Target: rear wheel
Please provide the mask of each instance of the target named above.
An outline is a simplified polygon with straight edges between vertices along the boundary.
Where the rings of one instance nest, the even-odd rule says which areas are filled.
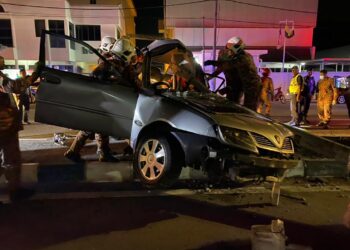
[[[286,103],[286,99],[284,95],[281,95],[280,100],[281,103],[284,104]]]
[[[136,150],[134,160],[134,169],[136,173],[142,184],[149,188],[158,187],[168,187],[175,183],[179,176],[181,172],[182,167],[180,159],[180,155],[176,151],[176,146],[170,146],[169,137],[163,136],[153,135],[155,136],[145,136],[139,140]]]
[[[337,102],[340,104],[344,104],[346,102],[345,97],[341,95],[341,96],[338,97]]]

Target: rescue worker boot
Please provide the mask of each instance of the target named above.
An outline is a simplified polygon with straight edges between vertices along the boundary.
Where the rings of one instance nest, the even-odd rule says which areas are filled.
[[[323,129],[329,129],[330,128],[329,123],[330,122],[325,122],[323,126]]]
[[[95,136],[96,141],[97,145],[97,152],[98,158],[100,162],[118,162],[119,160],[113,156],[112,152],[109,146],[109,136],[108,136],[101,134],[96,133]]]
[[[83,160],[80,155],[79,153],[76,153],[70,149],[69,149],[64,153],[64,157],[66,157],[66,158],[75,162],[83,162]]]
[[[324,127],[325,123],[325,122],[322,121],[320,122],[315,126],[320,127]]]
[[[29,119],[28,111],[25,111],[24,113],[24,117],[23,121],[28,124],[30,124]]]
[[[6,178],[8,182],[8,187],[9,197],[11,202],[18,202],[29,198],[33,195],[35,194],[35,190],[31,189],[24,188],[20,186],[20,175],[21,171],[19,166],[10,166],[12,167],[7,167],[4,172]]]
[[[91,137],[92,133],[91,132],[79,131],[73,142],[70,147],[64,154],[65,157],[73,161],[78,162],[82,162],[83,160],[80,155],[80,152],[81,150],[84,146],[87,140]]]
[[[110,152],[105,152],[98,150],[100,151],[97,151],[98,158],[100,162],[119,162],[119,159],[115,158]]]

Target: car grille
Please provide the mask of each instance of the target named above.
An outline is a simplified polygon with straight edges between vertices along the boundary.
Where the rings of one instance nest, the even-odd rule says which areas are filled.
[[[293,143],[292,139],[287,137],[284,141],[282,148],[282,150],[293,150]]]
[[[274,143],[264,136],[258,134],[252,133],[252,135],[254,138],[259,147],[278,149]],[[293,146],[293,142],[291,138],[287,137],[286,139],[285,137],[283,144],[281,148],[283,150],[289,151],[293,151],[294,150]]]
[[[276,146],[267,138],[263,136],[258,134],[252,133],[253,136],[256,142],[259,146],[267,147],[271,147],[276,148]]]

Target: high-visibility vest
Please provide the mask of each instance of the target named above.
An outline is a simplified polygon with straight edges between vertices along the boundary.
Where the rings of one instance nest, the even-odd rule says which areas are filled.
[[[297,80],[300,75],[301,74],[297,74],[297,75],[293,77],[290,83],[289,89],[289,93],[291,94],[295,94],[299,93],[301,89],[300,90],[300,85],[299,85]]]

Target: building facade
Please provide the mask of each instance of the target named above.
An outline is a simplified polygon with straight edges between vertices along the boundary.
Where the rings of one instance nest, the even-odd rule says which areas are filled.
[[[98,47],[103,36],[113,36],[118,38],[122,36],[135,37],[135,29],[134,18],[136,14],[132,0],[53,0],[49,1],[33,0],[22,1],[20,0],[13,0],[6,4],[0,3],[0,55],[4,57],[9,68],[17,69],[22,67],[30,70],[38,59],[41,30],[46,29],[61,34],[69,35],[85,41],[94,47]],[[67,45],[51,41],[51,48],[57,52],[51,53],[50,64],[58,66],[70,65],[72,60],[69,52],[72,48]],[[84,51],[75,50],[77,56],[90,53]]]
[[[291,38],[286,40],[287,51],[286,56],[286,60],[300,60],[313,59],[314,55],[313,40],[313,31],[316,24],[317,16],[318,0],[296,0],[292,1],[288,0],[247,0],[243,1],[225,0],[218,0],[217,17],[217,48],[219,49],[224,47],[229,38],[234,36],[238,36],[242,38],[246,44],[248,49],[255,57],[256,63],[260,60],[267,61],[282,61],[283,45],[283,41],[285,30],[285,24],[287,20],[289,28],[294,28],[295,35]],[[192,48],[197,54],[198,60],[203,61],[202,57],[206,59],[212,59],[213,55],[215,9],[215,5],[216,1],[196,2],[183,5],[184,1],[180,0],[165,0],[165,34],[170,37],[179,39]]]

